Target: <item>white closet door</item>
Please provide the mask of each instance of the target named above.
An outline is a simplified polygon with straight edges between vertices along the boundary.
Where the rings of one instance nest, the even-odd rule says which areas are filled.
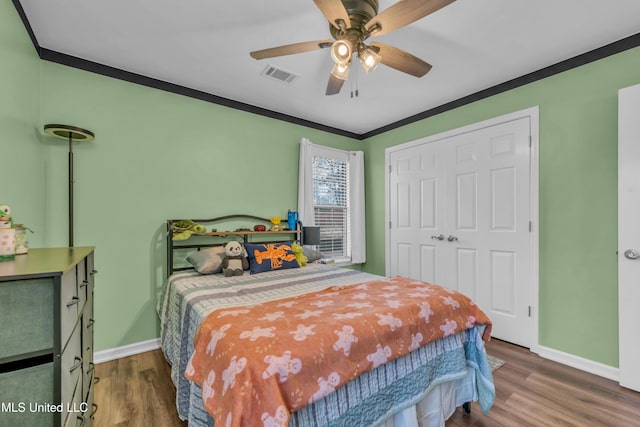
[[[640,258],[640,84],[623,90],[619,92],[618,172],[618,294],[619,302],[619,367],[620,385],[640,391],[640,343],[638,339],[638,326],[640,322]]]
[[[473,298],[494,322],[494,337],[529,347],[533,344],[531,307],[530,204],[530,119],[525,117],[389,153],[389,198],[390,228],[389,233],[390,273],[428,281],[457,290]]]
[[[445,237],[446,207],[441,197],[445,192],[445,174],[450,161],[448,148],[440,143],[422,145],[411,149],[393,152],[391,159],[390,185],[393,189],[390,193],[390,217],[393,231],[390,235],[391,257],[390,274],[413,278],[446,286],[447,276],[444,265],[446,247],[440,244]]]

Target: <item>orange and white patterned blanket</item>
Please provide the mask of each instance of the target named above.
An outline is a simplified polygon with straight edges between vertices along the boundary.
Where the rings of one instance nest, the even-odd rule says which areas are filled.
[[[348,286],[333,287],[322,291],[270,302],[215,311],[203,321],[194,338],[194,351],[184,375],[200,385],[205,408],[213,417],[217,425],[234,426],[286,426],[291,412],[325,396],[359,375],[428,343],[480,324],[486,324],[484,340],[490,339],[491,321],[469,298],[459,293],[436,285],[399,277]]]

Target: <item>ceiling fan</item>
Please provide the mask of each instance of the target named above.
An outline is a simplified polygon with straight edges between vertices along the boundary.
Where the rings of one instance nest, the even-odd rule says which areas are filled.
[[[330,75],[325,95],[333,95],[339,93],[348,75],[353,56],[357,56],[366,72],[370,72],[380,63],[405,73],[418,77],[424,76],[433,66],[403,50],[378,42],[364,43],[369,37],[383,35],[414,22],[446,6],[456,0],[401,0],[378,14],[378,0],[313,0],[329,22],[332,39],[297,43],[250,52],[251,58],[261,59],[301,53],[326,48],[330,48],[334,66]]]

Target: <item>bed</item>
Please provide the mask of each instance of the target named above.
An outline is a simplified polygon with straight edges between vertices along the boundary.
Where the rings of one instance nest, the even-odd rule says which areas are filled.
[[[174,269],[173,253],[177,248],[172,241],[168,246],[171,273],[158,299],[157,309],[161,322],[161,343],[164,354],[171,367],[179,416],[193,426],[212,426],[215,413],[215,425],[304,426],[441,426],[457,407],[477,400],[485,413],[491,406],[496,395],[483,343],[490,333],[490,323],[473,303],[461,295],[437,286],[402,278],[387,278],[337,266],[313,263],[307,266],[226,277],[221,274],[201,274],[192,269]],[[457,300],[443,305],[450,308],[462,301],[474,314],[458,320],[458,329],[439,330],[440,337],[429,329],[415,329],[401,341],[394,330],[400,330],[402,322],[424,324],[439,311],[433,301],[426,317],[417,310],[413,321],[403,316],[408,312],[398,300],[404,297],[418,302],[429,294],[442,301],[450,297]],[[368,317],[371,332],[354,337],[352,326]],[[356,357],[366,341],[370,348]],[[303,348],[312,348],[308,356],[301,355]],[[386,307],[369,306],[377,300]],[[279,328],[289,332],[276,336]],[[320,331],[323,325],[327,328],[324,337]],[[349,358],[369,361],[354,363]],[[264,391],[256,385],[265,382]],[[356,326],[360,332],[365,326]]]

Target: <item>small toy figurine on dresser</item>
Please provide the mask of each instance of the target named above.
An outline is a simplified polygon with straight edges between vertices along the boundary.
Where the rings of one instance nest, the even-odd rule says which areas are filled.
[[[13,222],[10,213],[10,208],[5,205],[0,205],[0,261],[14,259],[15,255],[15,230],[13,227]]]

